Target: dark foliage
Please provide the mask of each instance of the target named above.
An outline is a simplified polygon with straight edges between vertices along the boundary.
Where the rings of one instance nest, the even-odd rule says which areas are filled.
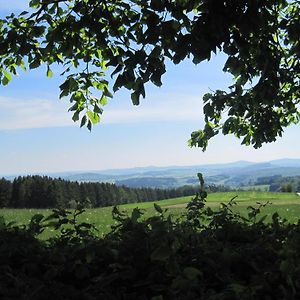
[[[217,212],[205,207],[206,192],[202,190],[192,200],[187,207],[186,213],[179,219],[175,219],[159,206],[155,205],[158,214],[144,220],[142,211],[134,209],[130,216],[114,208],[112,214],[118,223],[105,238],[98,238],[92,224],[78,223],[77,216],[85,211],[80,206],[72,213],[58,209],[46,219],[40,215],[34,216],[30,224],[21,229],[6,223],[1,218],[0,243],[0,299],[139,299],[143,300],[184,299],[229,299],[287,299],[300,299],[300,224],[287,224],[275,213],[270,224],[265,224],[262,219],[256,218],[261,206],[256,208],[250,207],[247,219],[233,212],[234,198]],[[45,242],[39,241],[36,237],[46,226],[52,226],[58,231],[58,236]],[[68,230],[60,228],[62,224],[69,224]]]
[[[89,207],[100,207],[118,205],[128,203],[146,202],[178,197],[195,195],[197,188],[196,186],[185,186],[177,188],[168,189],[148,188],[131,188],[124,186],[118,186],[114,184],[99,182],[73,182],[60,179],[55,179],[45,176],[21,176],[16,178],[11,182],[3,178],[0,181],[0,207],[25,208],[51,208],[55,207],[74,208],[78,202],[84,203]],[[224,190],[225,187],[212,186],[207,188],[214,192],[220,190]]]

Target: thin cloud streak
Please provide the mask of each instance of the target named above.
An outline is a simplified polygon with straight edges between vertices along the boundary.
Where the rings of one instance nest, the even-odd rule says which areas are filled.
[[[181,96],[177,94],[175,99],[172,95],[164,96],[162,100],[158,98],[154,99],[149,98],[139,106],[134,106],[127,101],[125,106],[124,101],[120,101],[112,106],[105,107],[101,122],[103,124],[112,124],[133,123],[175,121],[200,121],[202,118],[201,98],[199,96],[189,95]],[[79,126],[71,120],[72,113],[67,111],[69,106],[68,101],[41,99],[13,99],[0,97],[0,130],[12,130],[36,128]]]
[[[70,119],[70,115],[63,108],[61,104],[56,102],[45,99],[39,99],[25,100],[5,98],[1,97],[0,100],[0,130],[12,130],[23,129],[38,128],[53,127],[70,126],[74,123]]]
[[[202,104],[201,97],[193,95],[186,95],[184,96],[176,94],[176,97],[170,94],[166,96],[164,95],[153,97],[149,97],[146,101],[142,101],[139,106],[134,106],[129,103],[121,108],[116,107],[113,109],[108,108],[108,109],[104,111],[103,119],[104,123],[127,123],[146,122],[169,121],[199,121],[202,117]]]

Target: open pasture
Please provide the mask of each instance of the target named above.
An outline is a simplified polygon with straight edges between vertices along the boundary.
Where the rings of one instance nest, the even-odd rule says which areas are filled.
[[[275,193],[256,191],[247,192],[245,191],[214,193],[208,195],[207,201],[207,205],[214,209],[218,209],[221,203],[228,203],[233,197],[237,205],[234,205],[233,209],[246,215],[248,206],[257,206],[257,202],[262,203],[271,203],[261,210],[261,216],[266,215],[268,216],[266,220],[270,220],[271,216],[274,212],[278,212],[282,218],[286,218],[289,222],[293,223],[297,222],[300,217],[300,197],[294,193]],[[115,222],[112,218],[112,207],[106,207],[102,208],[87,209],[79,218],[80,221],[94,224],[101,234],[108,233]],[[19,225],[29,223],[31,217],[36,214],[42,214],[47,217],[52,211],[51,209],[0,209],[0,215],[4,216],[6,222],[14,222]],[[167,209],[170,214],[179,216],[184,210],[188,201],[192,198],[191,196],[157,201],[155,203],[159,204],[163,209]],[[157,213],[153,206],[154,202],[139,203],[127,204],[119,206],[120,210],[129,212],[134,208],[138,207],[144,211],[144,216],[147,217]],[[56,233],[53,229],[47,229],[40,237],[45,238],[52,236]]]

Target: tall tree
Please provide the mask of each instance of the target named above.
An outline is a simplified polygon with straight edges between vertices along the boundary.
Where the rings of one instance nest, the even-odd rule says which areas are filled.
[[[8,206],[11,199],[12,185],[13,184],[9,181],[3,178],[1,179],[0,180],[0,207],[6,207]]]
[[[227,91],[218,90],[203,97],[204,104],[205,124],[204,129],[191,133],[190,145],[206,149],[208,140],[220,132],[224,134],[233,134],[242,139],[243,144],[251,144],[256,148],[281,136],[285,127],[299,122],[300,66],[300,36],[299,23],[300,5],[299,1],[271,0],[224,0],[125,0],[30,0],[30,10],[17,16],[13,14],[0,21],[0,78],[3,85],[7,84],[20,68],[34,69],[42,65],[46,67],[47,76],[53,76],[51,68],[53,64],[62,64],[64,82],[60,85],[61,97],[69,96],[74,121],[80,120],[80,126],[86,125],[89,129],[98,122],[108,98],[112,96],[106,75],[110,75],[115,78],[112,88],[114,92],[123,87],[132,91],[131,98],[134,105],[138,105],[141,97],[145,97],[145,84],[150,81],[159,87],[162,83],[162,76],[166,71],[165,60],[168,59],[176,64],[186,59],[191,59],[196,64],[211,58],[212,53],[223,53],[228,56],[223,70],[233,75],[234,82]]]
[[[10,204],[9,206],[16,208],[22,208],[26,207],[26,187],[24,182],[24,178],[20,177],[15,178],[12,184],[12,191]]]

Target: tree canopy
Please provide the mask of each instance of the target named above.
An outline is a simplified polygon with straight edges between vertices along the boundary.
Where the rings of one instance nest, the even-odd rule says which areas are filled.
[[[191,59],[195,65],[210,59],[212,54],[224,53],[227,57],[223,70],[233,75],[233,83],[226,91],[218,90],[203,97],[204,104],[205,128],[191,133],[190,146],[200,146],[204,151],[208,144],[208,140],[220,132],[224,134],[233,134],[242,139],[242,144],[252,145],[256,148],[261,147],[263,143],[272,142],[283,133],[284,128],[299,121],[300,67],[300,2],[279,0],[134,0],[30,0],[28,10],[17,15],[12,14],[0,21],[0,81],[6,86],[19,69],[34,69],[44,64],[48,78],[53,75],[52,66],[59,63],[63,67],[62,76],[64,81],[60,86],[60,97],[69,97],[74,120],[91,129],[92,125],[99,122],[103,107],[114,92],[123,87],[131,90],[131,99],[134,105],[138,105],[141,97],[145,97],[145,84],[151,82],[157,86],[162,86],[162,76],[166,71],[166,59],[176,64],[186,59]],[[107,79],[112,76],[113,81]]]

